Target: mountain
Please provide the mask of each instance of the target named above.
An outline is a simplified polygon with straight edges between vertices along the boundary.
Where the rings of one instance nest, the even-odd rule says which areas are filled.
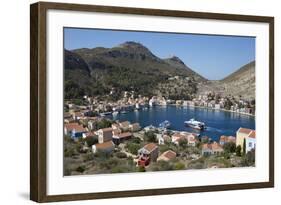
[[[255,62],[252,62],[242,67],[235,72],[223,79],[218,81],[210,81],[201,76],[190,68],[179,58],[175,56],[170,58],[162,59],[153,54],[148,48],[141,44],[136,42],[128,41],[111,48],[98,47],[94,48],[83,48],[72,50],[64,50],[64,54],[65,98],[79,98],[85,95],[108,97],[115,99],[119,99],[124,91],[135,91],[135,93],[145,96],[161,95],[170,99],[191,99],[197,95],[210,91],[219,92],[223,95],[229,95],[240,96],[251,99],[255,97]],[[108,95],[114,87],[114,95]]]
[[[168,59],[162,59],[153,54],[148,48],[137,42],[128,41],[112,48],[97,47],[92,49],[86,48],[76,49],[71,51],[65,50],[65,79],[68,83],[66,87],[69,91],[79,88],[79,94],[72,95],[65,91],[67,97],[73,97],[84,94],[91,95],[107,95],[113,87],[117,92],[115,98],[120,97],[123,91],[134,90],[138,94],[150,96],[158,94],[159,85],[166,87],[167,82],[170,86],[172,83],[176,85],[176,81],[172,82],[166,80],[171,77],[178,76],[188,79],[184,85],[187,88],[184,94],[187,98],[194,94],[196,85],[197,82],[206,80],[184,64],[179,58],[175,57]],[[166,97],[170,97],[170,93],[166,92]]]
[[[235,96],[241,96],[245,99],[254,99],[255,97],[255,61],[253,61],[243,66],[236,71],[220,81],[225,90],[225,93],[234,95]]]
[[[189,74],[189,75],[193,76],[196,81],[204,81],[208,80],[206,79],[200,75],[184,64],[184,63],[181,59],[176,56],[172,56],[174,57],[164,59],[165,63],[166,62],[173,67],[180,69],[186,69]]]
[[[207,92],[212,92],[219,93],[224,96],[230,95],[235,97],[240,98],[240,97],[246,100],[250,100],[255,99],[255,61],[253,61],[239,68],[234,72],[228,76],[221,80],[213,81],[207,81],[198,86],[198,95],[203,94]]]

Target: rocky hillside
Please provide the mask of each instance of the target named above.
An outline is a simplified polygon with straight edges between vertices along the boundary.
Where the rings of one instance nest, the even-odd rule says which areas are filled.
[[[91,49],[85,48],[69,51],[65,50],[65,81],[70,82],[65,86],[69,90],[73,90],[71,86],[67,85],[79,85],[79,94],[97,95],[107,95],[114,86],[117,93],[116,95],[121,94],[122,91],[133,90],[138,94],[151,96],[157,93],[159,84],[165,84],[170,77],[179,76],[189,79],[189,85],[195,88],[197,83],[206,80],[198,74],[185,65],[179,58],[175,57],[168,59],[162,59],[156,56],[147,48],[140,43],[132,42],[126,42],[124,43],[112,48],[105,48],[99,47]],[[188,89],[186,92],[186,96],[194,94],[194,89]],[[72,95],[65,91],[67,97],[74,97],[78,94]],[[172,83],[176,84],[176,81],[172,82],[168,84]],[[79,78],[83,79],[80,82]],[[74,72],[76,76],[73,76]]]
[[[191,99],[196,95],[211,91],[225,95],[241,96],[245,99],[253,99],[255,96],[255,62],[252,62],[242,67],[227,77],[219,81],[210,81],[204,78],[187,66],[182,60],[175,56],[170,58],[162,59],[153,54],[148,48],[139,43],[129,41],[112,48],[97,47],[92,49],[87,48],[83,48],[70,51],[64,50],[65,64],[64,74],[65,78],[65,98],[79,98],[84,95],[99,96],[107,96],[114,87],[115,94],[113,98],[118,100],[124,91],[135,91],[135,93],[147,96],[158,95],[173,99]]]
[[[253,61],[243,66],[236,71],[225,78],[221,80],[217,81],[207,81],[201,85],[199,86],[199,90],[198,94],[202,94],[206,92],[215,92],[225,96],[227,95],[231,95],[235,97],[244,99],[249,100],[255,99],[255,61]]]
[[[245,65],[239,69],[238,70],[222,80],[221,81],[222,85],[225,89],[225,93],[234,95],[235,96],[240,96],[244,99],[254,99],[255,97],[255,63],[254,61]]]

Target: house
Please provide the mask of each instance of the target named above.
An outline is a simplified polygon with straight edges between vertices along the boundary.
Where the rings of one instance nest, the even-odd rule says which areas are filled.
[[[150,125],[144,128],[145,132],[154,131],[156,130],[156,127],[152,126],[154,125]]]
[[[84,116],[83,113],[78,111],[79,112],[74,112],[73,111],[72,116],[74,120],[79,120]]]
[[[160,155],[157,159],[157,161],[161,161],[161,160],[165,161],[169,161],[175,158],[176,158],[176,154],[175,152],[171,150],[168,150],[166,151]]]
[[[210,140],[211,139],[207,136],[202,136],[200,139],[201,142],[204,143],[208,143]]]
[[[241,151],[243,152],[244,147],[243,145],[245,139],[246,148],[246,152],[250,151],[251,149],[255,149],[256,140],[255,135],[256,135],[255,130],[240,127],[236,133],[236,146],[241,146]],[[248,150],[247,148],[248,146]]]
[[[132,138],[132,133],[130,132],[126,132],[122,133],[114,134],[113,135],[112,139],[114,143],[118,145],[119,144],[124,141],[129,139]]]
[[[256,132],[254,131],[252,131],[246,139],[246,153],[252,150],[255,150],[256,144]]]
[[[235,143],[236,145],[236,138],[233,136],[227,136],[223,135],[220,137],[219,144],[222,145],[223,145],[227,143]]]
[[[115,147],[114,143],[112,141],[108,141],[106,142],[92,145],[92,152],[95,153],[98,151],[102,152],[109,153],[113,151]]]
[[[195,146],[197,141],[198,141],[197,139],[197,135],[193,133],[186,132],[182,132],[180,133],[176,133],[172,135],[172,141],[174,144],[179,145],[179,142],[182,140],[186,140],[188,145],[193,146]]]
[[[189,146],[193,146],[193,148],[196,144],[198,140],[197,139],[197,135],[192,133],[188,133],[186,136],[187,141]]]
[[[179,133],[176,133],[172,135],[172,142],[177,145],[179,145],[179,141],[183,139],[185,139],[185,135],[184,137],[183,135]]]
[[[129,124],[129,127],[130,131],[135,132],[140,130],[141,128],[139,123],[132,123],[134,124]]]
[[[161,145],[165,144],[164,139],[162,135],[163,134],[156,134],[156,138],[158,142],[159,145]]]
[[[123,121],[125,122],[120,122],[119,125],[120,128],[125,131],[128,131],[129,129],[130,122],[128,121]]]
[[[82,134],[82,138],[84,139],[93,137],[98,136],[94,133],[96,132],[86,132]]]
[[[214,155],[218,155],[222,153],[224,151],[222,147],[219,143],[215,142],[211,143],[212,144],[207,143],[203,144],[202,149],[202,155],[205,156]]]
[[[69,135],[73,138],[78,138],[82,137],[83,133],[85,133],[88,131],[85,128],[77,123],[66,123],[64,127],[64,131],[65,135]]]
[[[111,132],[114,130],[110,127],[106,128],[100,129],[99,130],[95,132],[98,136],[98,141],[99,143],[103,143],[109,141],[113,140],[112,139],[113,133]]]
[[[148,143],[150,144],[147,144],[142,148],[138,150],[138,166],[147,166],[152,161],[156,161],[158,157],[158,153],[159,149],[157,145],[153,143]]]
[[[67,112],[65,113],[64,114],[64,122],[69,123],[73,122],[73,119],[71,114]]]

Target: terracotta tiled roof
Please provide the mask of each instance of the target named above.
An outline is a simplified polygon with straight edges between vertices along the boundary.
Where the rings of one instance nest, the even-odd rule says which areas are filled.
[[[105,149],[109,148],[114,147],[114,143],[112,141],[108,141],[103,143],[97,144],[95,144],[96,148],[99,149]]]
[[[249,135],[248,137],[251,138],[256,138],[256,131],[253,130]]]
[[[107,128],[100,129],[104,132],[112,132],[113,128],[109,127]]]
[[[251,131],[254,131],[252,129],[244,128],[240,127],[238,131],[239,132],[246,134],[250,134]]]
[[[157,148],[157,144],[156,146],[154,143],[151,143],[147,144],[143,147],[150,152]]]
[[[171,160],[172,158],[173,160],[176,156],[176,153],[174,151],[170,150],[167,151],[162,154],[162,155]]]
[[[67,131],[70,131],[75,130],[77,132],[86,132],[87,130],[82,126],[77,123],[67,123],[69,124],[65,124],[65,129],[66,127]]]
[[[123,132],[125,133],[121,133],[117,135],[119,138],[125,138],[133,136],[132,135],[132,133],[130,132]]]

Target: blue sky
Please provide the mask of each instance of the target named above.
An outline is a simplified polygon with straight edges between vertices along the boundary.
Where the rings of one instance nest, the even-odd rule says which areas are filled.
[[[255,59],[255,37],[249,37],[227,36],[210,35],[186,34],[164,33],[149,32],[115,31],[109,30],[89,29],[65,28],[64,33],[64,47],[70,50],[78,48],[87,48],[102,47],[111,48],[127,41],[135,41],[142,44],[152,51],[157,56],[161,58],[166,58],[174,55],[178,57],[189,67],[204,77],[211,80],[218,80],[225,77],[244,65]]]

